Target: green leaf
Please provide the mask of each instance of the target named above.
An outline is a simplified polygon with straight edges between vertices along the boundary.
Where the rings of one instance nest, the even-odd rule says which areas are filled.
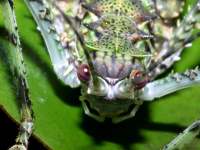
[[[115,125],[106,122],[102,123],[97,122],[89,118],[84,115],[79,101],[80,89],[71,89],[62,84],[57,78],[53,71],[49,57],[45,46],[40,34],[36,29],[36,25],[28,9],[22,1],[16,0],[15,3],[15,7],[19,29],[20,38],[22,43],[25,62],[26,66],[31,97],[33,105],[33,109],[35,114],[35,127],[34,134],[44,143],[54,150],[74,150],[78,149],[113,150],[127,150],[131,149],[144,150],[154,150],[159,149],[169,142],[180,132],[194,121],[200,118],[200,105],[199,101],[200,95],[200,87],[198,86],[180,91],[160,99],[154,102],[144,104],[136,115],[136,117],[119,124]],[[19,109],[16,100],[16,94],[8,68],[7,64],[4,59],[3,50],[6,50],[5,39],[6,35],[1,32],[0,35],[1,38],[0,43],[0,106],[4,108],[14,120],[19,121]],[[180,61],[174,66],[174,70],[181,72],[189,68],[193,68],[200,64],[199,44],[200,40],[194,42],[192,47],[185,50]],[[189,149],[200,149],[200,142],[195,140],[195,144],[188,145]],[[0,24],[2,29],[2,19],[0,14],[1,23]]]

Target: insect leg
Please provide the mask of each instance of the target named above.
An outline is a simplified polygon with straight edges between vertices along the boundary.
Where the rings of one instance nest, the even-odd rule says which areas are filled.
[[[79,58],[78,54],[76,52],[75,40],[71,42],[70,41],[70,45],[68,45],[69,43],[67,35],[70,35],[70,31],[69,30],[67,34],[65,31],[66,22],[65,24],[62,15],[57,14],[57,16],[53,16],[53,14],[51,14],[51,11],[55,11],[53,7],[49,4],[45,3],[45,1],[35,0],[25,0],[26,3],[34,18],[36,22],[47,47],[48,52],[55,72],[59,79],[71,87],[77,87],[81,84],[77,76],[76,69],[77,61]],[[71,2],[68,2],[68,5],[72,6]]]
[[[200,131],[200,120],[194,122],[181,133],[168,144],[163,147],[163,150],[168,150],[183,149],[184,147],[185,146],[191,142],[192,142],[193,139],[198,135],[199,135]]]
[[[179,57],[185,47],[192,45],[188,42],[192,42],[191,37],[193,37],[193,33],[192,32],[196,24],[200,19],[200,0],[198,0],[198,1],[195,5],[181,22],[174,30],[172,38],[170,38],[168,42],[167,39],[163,44],[161,49],[162,49],[152,61],[152,62],[149,67],[149,75],[152,79],[154,78],[163,72],[168,68],[175,62],[180,59]]]
[[[31,101],[30,99],[28,85],[26,77],[26,71],[22,54],[22,50],[17,29],[17,25],[13,6],[14,5],[12,0],[3,0],[0,2],[3,12],[5,26],[9,34],[9,38],[10,42],[9,44],[9,48],[6,52],[8,56],[11,70],[12,71],[16,86],[18,94],[21,105],[21,117],[20,130],[18,135],[16,139],[16,143],[10,150],[23,150],[27,149],[29,137],[31,136],[33,128],[33,111],[31,105]]]
[[[141,103],[136,105],[130,113],[124,116],[118,117],[113,117],[112,120],[113,123],[118,123],[130,118],[134,117],[136,113],[140,107],[142,103],[141,101]]]
[[[177,91],[200,83],[200,70],[197,66],[197,68],[193,70],[189,70],[182,74],[178,73],[171,75],[162,79],[157,80],[152,82],[148,84],[142,89],[140,91],[139,96],[141,100],[148,101],[152,101],[156,99]]]
[[[157,13],[164,21],[165,22],[170,22],[180,16],[181,12],[183,11],[183,7],[185,3],[185,0],[152,0],[152,1],[154,4],[154,8],[155,8]]]

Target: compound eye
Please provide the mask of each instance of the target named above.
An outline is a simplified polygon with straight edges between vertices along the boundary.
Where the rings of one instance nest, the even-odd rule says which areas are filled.
[[[77,73],[78,77],[81,81],[85,82],[89,81],[90,77],[90,75],[89,66],[86,64],[81,64],[78,68]]]
[[[140,89],[145,86],[145,85],[148,81],[147,77],[144,75],[144,73],[138,70],[132,70],[131,75],[130,73],[130,77],[132,81],[137,89]]]

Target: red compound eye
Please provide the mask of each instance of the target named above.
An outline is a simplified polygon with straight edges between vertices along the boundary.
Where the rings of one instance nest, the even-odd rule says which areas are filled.
[[[132,70],[131,74],[130,75],[130,79],[131,77],[132,81],[137,89],[139,89],[145,86],[148,81],[147,75],[146,77],[141,71],[137,70]]]
[[[89,81],[90,77],[90,75],[89,66],[86,64],[82,64],[78,67],[78,71],[77,69],[78,73],[77,71],[78,78],[82,81],[86,82]]]

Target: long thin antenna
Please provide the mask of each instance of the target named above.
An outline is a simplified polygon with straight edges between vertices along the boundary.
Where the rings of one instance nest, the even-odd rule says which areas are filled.
[[[96,78],[95,74],[96,74],[94,70],[94,66],[92,62],[92,60],[85,44],[83,36],[82,36],[75,26],[76,26],[75,23],[77,22],[76,19],[71,17],[67,15],[54,3],[55,6],[64,18],[65,20],[70,26],[76,35],[83,49],[85,55],[88,62],[91,74],[93,78],[93,81],[94,79],[96,83],[95,76]],[[94,84],[94,81],[93,82]]]

